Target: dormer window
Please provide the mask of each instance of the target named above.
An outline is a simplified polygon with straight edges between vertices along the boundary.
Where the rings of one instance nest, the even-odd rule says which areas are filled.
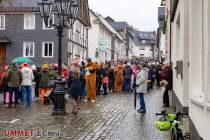
[[[142,40],[142,42],[141,40],[142,44],[146,44],[146,40]]]

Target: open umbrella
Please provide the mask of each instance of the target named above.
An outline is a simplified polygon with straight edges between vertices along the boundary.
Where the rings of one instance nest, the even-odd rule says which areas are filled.
[[[27,63],[31,65],[33,64],[32,60],[28,59],[30,58],[24,57],[17,57],[19,58],[15,58],[13,61],[17,63],[19,65],[23,63]]]

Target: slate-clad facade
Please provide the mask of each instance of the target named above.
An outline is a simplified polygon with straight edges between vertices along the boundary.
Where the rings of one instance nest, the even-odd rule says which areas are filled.
[[[24,47],[25,44],[29,43],[30,45],[33,44],[32,50],[26,50],[28,51],[33,51],[33,56],[28,57],[33,61],[35,65],[40,65],[43,63],[57,63],[58,40],[57,33],[57,29],[46,29],[42,26],[44,25],[43,20],[40,15],[39,10],[37,7],[37,0],[30,1],[28,0],[15,0],[12,4],[8,3],[4,3],[3,7],[0,10],[0,15],[3,15],[5,18],[5,29],[0,30],[0,37],[4,37],[8,38],[11,42],[7,43],[0,42],[6,50],[6,57],[5,55],[6,64],[8,64],[15,58],[24,56],[25,52]],[[78,19],[82,25],[86,27],[90,26],[88,8],[88,0],[83,0],[83,5],[79,11]],[[69,51],[68,53],[69,37],[69,30],[65,29],[63,33],[62,48],[62,62],[67,64],[68,60]],[[24,29],[25,21],[24,16],[28,14],[31,15],[35,15],[35,29]],[[57,23],[57,18],[54,12],[54,23]],[[50,57],[46,57],[46,54],[50,54]],[[85,51],[87,51],[87,45]]]

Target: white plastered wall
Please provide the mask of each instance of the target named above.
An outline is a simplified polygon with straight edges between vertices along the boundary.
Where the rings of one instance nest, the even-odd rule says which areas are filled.
[[[98,48],[98,42],[99,42],[98,38],[100,35],[100,31],[99,33],[100,28],[99,25],[94,23],[93,21],[97,19],[92,13],[91,11],[90,14],[91,27],[88,31],[89,36],[88,39],[88,46],[89,46],[88,50],[89,48],[88,53],[88,57],[90,57],[93,61],[97,61],[96,60],[95,56],[96,48]]]
[[[209,73],[209,37],[210,29],[209,31],[210,11],[210,1],[208,0],[190,0],[190,16],[189,14],[190,20],[190,82],[189,80],[190,86],[190,99],[189,114],[191,119],[199,134],[204,140],[208,140],[210,137],[210,132],[209,134],[210,126],[210,118],[209,91],[210,80]]]
[[[180,0],[178,4],[175,16],[174,21],[172,24],[172,52],[173,72],[173,89],[175,93],[183,107],[188,107],[189,105],[189,69],[188,65],[189,59],[189,21],[188,17],[189,13],[189,0]],[[183,62],[183,75],[177,75],[176,71],[174,68],[176,65],[176,61],[180,61],[181,59]]]

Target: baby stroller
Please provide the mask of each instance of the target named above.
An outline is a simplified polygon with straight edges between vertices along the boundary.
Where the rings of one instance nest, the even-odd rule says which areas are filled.
[[[54,95],[55,85],[55,81],[51,81],[48,85],[48,87],[51,89],[46,93],[45,94],[43,98],[44,98],[44,105],[49,105],[50,103],[54,103]]]

